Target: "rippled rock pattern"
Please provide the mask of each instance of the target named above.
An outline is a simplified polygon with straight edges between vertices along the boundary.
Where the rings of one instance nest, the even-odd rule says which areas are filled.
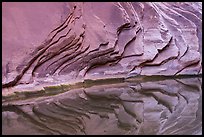
[[[202,91],[201,87],[202,83],[202,78],[188,78],[186,79],[168,79],[161,81],[153,81],[139,82],[134,80],[112,84],[96,85],[72,90],[59,94],[51,96],[43,96],[36,98],[32,96],[28,97],[25,99],[9,101],[4,99],[2,109],[2,124],[3,134],[90,134],[128,134],[151,135],[155,134],[159,135],[163,134],[167,135],[169,134],[174,135],[178,134],[181,135],[202,134]]]
[[[53,77],[67,80],[94,76],[99,77],[107,75],[113,75],[124,74],[128,76],[135,75],[168,75],[191,74],[198,74],[202,73],[201,65],[202,43],[202,25],[202,7],[201,3],[192,2],[188,3],[182,3],[178,2],[174,3],[148,2],[96,2],[92,3],[88,2],[52,3],[32,3],[3,3],[3,58],[2,71],[3,87],[11,87],[19,84],[26,84],[31,83],[41,78]]]

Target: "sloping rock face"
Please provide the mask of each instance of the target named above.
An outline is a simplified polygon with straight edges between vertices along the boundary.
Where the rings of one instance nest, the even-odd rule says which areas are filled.
[[[201,67],[202,61],[201,55],[202,53],[202,4],[194,2],[188,3],[166,3],[136,2],[132,3],[128,2],[115,3],[111,2],[92,2],[43,3],[28,3],[3,3],[3,55],[2,72],[3,88],[8,87],[12,87],[19,84],[26,84],[35,82],[40,79],[47,80],[55,78],[55,81],[94,77],[111,76],[122,74],[126,76],[139,75],[168,75],[191,74],[199,74],[203,72]]]

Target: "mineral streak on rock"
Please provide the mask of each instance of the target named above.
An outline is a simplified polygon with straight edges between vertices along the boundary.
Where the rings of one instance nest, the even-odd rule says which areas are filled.
[[[202,52],[202,7],[201,3],[195,2],[173,3],[163,2],[104,2],[100,3],[82,2],[52,3],[9,3],[3,2],[3,14],[2,19],[3,23],[2,48],[3,57],[2,64],[2,74],[3,88],[15,86],[21,84],[27,84],[35,82],[41,79],[50,77],[68,80],[72,79],[85,78],[91,76],[99,77],[109,75],[117,75],[122,74],[127,75],[135,73],[138,75],[162,75],[201,74],[202,70],[201,66],[202,62],[201,56]]]

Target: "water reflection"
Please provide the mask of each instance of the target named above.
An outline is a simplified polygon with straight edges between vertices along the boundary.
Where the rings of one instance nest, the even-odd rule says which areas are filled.
[[[171,79],[159,81],[150,81],[144,82],[132,81],[114,84],[92,86],[92,87],[76,89],[56,95],[48,97],[43,97],[11,102],[3,105],[2,112],[2,122],[3,134],[85,134],[165,134],[202,134],[202,91],[201,87],[202,83],[202,78],[188,78],[186,79]]]

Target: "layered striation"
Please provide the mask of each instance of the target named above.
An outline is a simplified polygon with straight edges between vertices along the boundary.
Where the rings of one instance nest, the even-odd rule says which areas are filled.
[[[3,3],[3,49],[2,74],[3,88],[12,87],[21,84],[32,84],[37,85],[43,82],[48,82],[52,83],[61,82],[77,79],[122,75],[126,77],[141,75],[178,75],[185,74],[196,75],[202,73],[202,24],[202,7],[201,3],[191,2],[187,3],[136,2],[97,2],[93,3],[89,2],[45,3],[32,3]]]

